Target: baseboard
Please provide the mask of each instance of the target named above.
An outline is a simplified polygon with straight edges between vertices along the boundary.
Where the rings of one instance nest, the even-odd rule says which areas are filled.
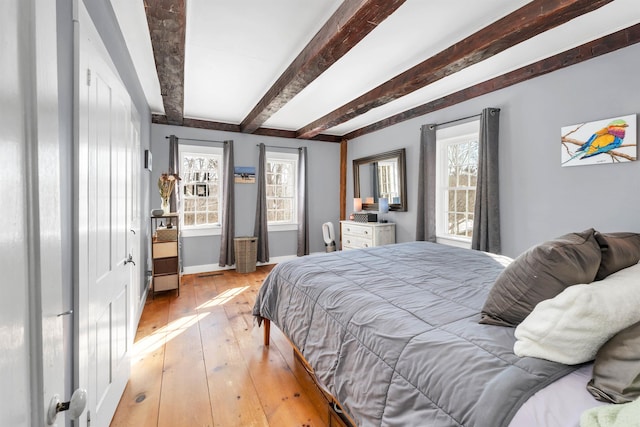
[[[144,307],[146,303],[147,297],[149,293],[149,289],[151,288],[151,281],[152,281],[151,277],[145,277],[146,282],[147,280],[147,284],[145,288],[142,293],[137,309],[137,314],[135,326],[135,330],[137,330],[141,316],[143,312]]]
[[[206,265],[186,266],[183,267],[183,274],[196,274],[215,271],[219,271],[230,270],[235,269],[235,266],[228,266],[222,267],[217,264],[204,264]],[[277,264],[289,260],[297,258],[298,257],[294,255],[285,256],[275,257],[270,258],[268,262],[264,263],[256,263],[256,266],[268,265]]]

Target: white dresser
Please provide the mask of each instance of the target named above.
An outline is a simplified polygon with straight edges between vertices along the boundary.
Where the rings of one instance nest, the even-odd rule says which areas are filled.
[[[363,223],[345,220],[341,222],[342,250],[348,249],[372,247],[395,243],[395,223],[381,223],[373,222]]]

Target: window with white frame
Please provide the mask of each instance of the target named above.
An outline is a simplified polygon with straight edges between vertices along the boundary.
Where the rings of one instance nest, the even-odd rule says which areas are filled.
[[[267,214],[267,222],[270,229],[295,229],[297,226],[297,177],[298,155],[291,153],[267,152],[265,173]]]
[[[436,234],[439,242],[470,247],[473,229],[475,199],[476,195],[478,164],[479,121],[474,121],[437,131],[436,210]]]
[[[182,231],[185,236],[196,235],[217,234],[220,228],[222,199],[221,188],[222,164],[222,148],[205,146],[179,145],[180,173],[181,180],[179,186],[182,199],[182,209],[181,213]]]

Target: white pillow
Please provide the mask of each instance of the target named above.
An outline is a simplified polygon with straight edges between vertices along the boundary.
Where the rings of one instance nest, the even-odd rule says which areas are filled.
[[[515,330],[516,341],[514,347],[514,353],[520,357],[527,356],[536,357],[566,364],[578,364],[593,360],[599,348],[618,332],[627,327],[640,321],[640,263],[612,274],[604,279],[590,284],[581,284],[570,286],[554,298],[540,302]]]

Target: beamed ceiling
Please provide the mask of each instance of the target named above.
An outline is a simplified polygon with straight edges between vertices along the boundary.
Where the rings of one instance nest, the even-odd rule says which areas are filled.
[[[153,115],[153,122],[200,128],[334,142],[350,139],[631,45],[640,42],[640,6],[637,0],[318,0],[111,0]]]

